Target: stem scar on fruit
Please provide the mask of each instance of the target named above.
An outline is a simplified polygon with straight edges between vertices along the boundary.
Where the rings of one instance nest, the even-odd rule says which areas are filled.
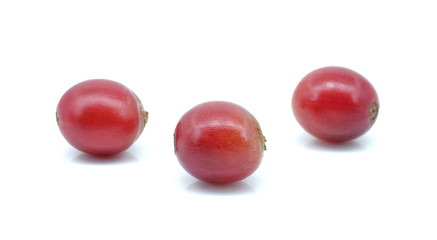
[[[379,108],[378,104],[374,101],[372,101],[369,108],[369,112],[370,120],[372,120],[372,121],[376,120],[377,116],[378,116]]]

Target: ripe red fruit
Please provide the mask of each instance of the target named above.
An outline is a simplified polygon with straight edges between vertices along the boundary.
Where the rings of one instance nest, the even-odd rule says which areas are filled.
[[[265,148],[265,138],[262,133],[260,126],[254,116],[245,109],[240,106],[233,103],[220,101],[211,101],[196,106],[184,114],[178,123],[175,130],[174,137],[174,142],[175,152],[178,159],[183,168],[193,176],[205,182],[220,184],[235,182],[244,179],[253,173],[259,167]]]
[[[356,72],[346,68],[340,67],[325,67],[313,71],[305,76],[296,87],[292,99],[292,108],[295,116],[300,125],[309,133],[321,139],[336,142],[348,141],[361,136],[371,128],[377,118],[379,107],[379,102],[377,94],[375,90],[368,80]]]
[[[142,103],[139,99],[133,92],[123,85],[114,81],[102,79],[95,79],[82,82],[72,87],[63,95],[58,104],[56,115],[58,125],[61,132],[67,141],[73,146],[79,150],[88,153],[98,155],[108,155],[118,153],[130,147],[141,134],[144,128],[148,118],[148,113],[144,111]]]

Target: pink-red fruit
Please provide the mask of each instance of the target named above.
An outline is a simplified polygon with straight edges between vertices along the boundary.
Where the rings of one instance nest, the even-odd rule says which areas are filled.
[[[235,182],[244,179],[253,173],[259,167],[265,148],[265,138],[263,135],[259,124],[253,115],[240,106],[233,103],[221,101],[211,101],[196,106],[184,114],[178,123],[175,130],[174,137],[175,152],[178,159],[183,168],[193,176],[203,181],[211,183],[220,184]]]
[[[114,81],[102,79],[94,79],[82,82],[72,87],[63,95],[58,104],[57,109],[56,116],[60,131],[67,141],[73,146],[79,150],[88,153],[98,155],[106,155],[115,154],[123,151],[130,147],[141,134],[144,128],[148,118],[148,113],[144,111],[142,103],[139,99],[133,92],[123,85]]]
[[[295,116],[300,125],[308,132],[316,137],[327,141],[338,142],[342,142],[354,139],[362,135],[372,127],[376,120],[380,106],[377,94],[374,88],[367,79],[356,72],[346,68],[340,67],[324,67],[311,72],[304,77],[297,86],[292,97],[292,108]]]

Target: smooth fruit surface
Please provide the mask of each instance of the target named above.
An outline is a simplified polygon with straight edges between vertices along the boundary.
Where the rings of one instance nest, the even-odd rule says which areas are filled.
[[[336,142],[348,141],[361,136],[371,128],[377,118],[379,107],[379,102],[377,94],[374,88],[366,78],[354,71],[343,67],[324,67],[311,72],[304,77],[297,86],[292,97],[292,109],[295,116],[300,125],[309,133],[321,139]]]
[[[56,115],[60,131],[67,141],[73,146],[79,150],[87,153],[99,155],[108,155],[118,153],[130,147],[141,134],[147,121],[148,113],[144,111],[140,100],[133,92],[123,85],[114,81],[102,79],[92,79],[80,83],[70,88],[61,98],[58,104]]]
[[[196,106],[184,114],[178,123],[175,130],[174,137],[174,142],[175,152],[178,159],[183,168],[193,176],[205,182],[221,184],[235,182],[243,179],[249,176],[259,167],[265,148],[265,138],[262,133],[260,126],[254,116],[245,109],[240,106],[233,103],[221,101],[211,101]]]

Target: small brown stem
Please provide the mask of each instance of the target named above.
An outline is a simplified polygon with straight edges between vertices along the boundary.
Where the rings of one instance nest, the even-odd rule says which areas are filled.
[[[131,92],[134,96],[138,105],[139,110],[140,114],[140,131],[137,137],[138,138],[142,133],[148,121],[148,112],[144,110],[143,104],[142,103],[138,96],[132,91]]]
[[[379,104],[374,101],[372,101],[369,107],[369,117],[371,121],[377,120],[376,119],[378,115],[379,109]]]
[[[56,110],[56,121],[59,127],[59,125],[60,120],[58,112]]]

